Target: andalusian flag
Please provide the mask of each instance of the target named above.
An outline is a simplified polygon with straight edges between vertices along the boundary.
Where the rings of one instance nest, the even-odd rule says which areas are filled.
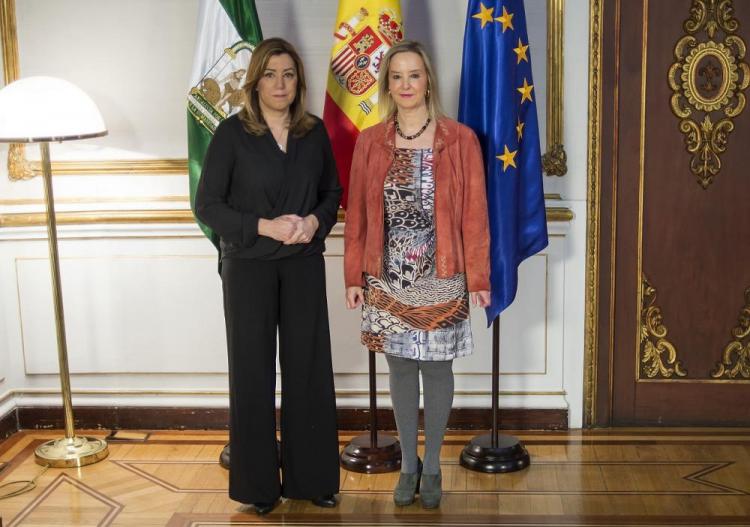
[[[343,188],[342,207],[346,207],[350,166],[355,143],[360,131],[379,122],[377,78],[383,56],[393,44],[403,39],[403,27],[399,0],[340,0],[335,28],[331,62],[328,76],[323,118],[331,140],[340,179]]]
[[[254,0],[201,0],[199,8],[198,35],[191,79],[191,87],[188,97],[188,147],[190,195],[191,207],[195,213],[195,193],[200,176],[205,154],[214,132],[220,121],[240,110],[242,102],[241,88],[244,82],[251,55],[256,44],[263,40]],[[218,239],[208,227],[198,222],[199,226],[218,248]]]

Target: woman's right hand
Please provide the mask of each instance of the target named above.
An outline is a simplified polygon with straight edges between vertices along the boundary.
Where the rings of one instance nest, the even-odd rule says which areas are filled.
[[[351,309],[355,309],[363,304],[364,300],[363,288],[358,286],[352,286],[346,288],[346,304],[347,308]]]
[[[258,234],[268,237],[281,242],[286,242],[293,236],[296,231],[298,223],[303,219],[296,215],[290,214],[277,217],[271,220],[261,218],[258,222]]]

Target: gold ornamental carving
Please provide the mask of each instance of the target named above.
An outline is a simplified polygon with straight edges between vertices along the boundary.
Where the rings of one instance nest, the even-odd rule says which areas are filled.
[[[677,42],[674,49],[675,61],[669,69],[668,80],[673,93],[671,97],[671,110],[680,119],[679,128],[684,136],[687,151],[691,154],[690,169],[705,190],[710,185],[722,166],[720,157],[727,149],[729,136],[735,127],[734,118],[741,114],[747,104],[744,92],[750,83],[750,68],[744,60],[746,53],[746,42],[736,33],[740,24],[734,16],[733,0],[693,0],[689,19],[684,22],[683,26],[687,34]],[[700,40],[695,36],[703,31],[707,37]],[[724,40],[716,39],[719,32],[723,33]]]
[[[596,400],[597,402],[598,338],[599,266],[600,228],[599,221],[600,212],[601,160],[600,136],[601,132],[601,106],[602,90],[601,79],[602,57],[602,34],[603,0],[589,0],[589,51],[588,122],[587,141],[588,147],[587,170],[587,228],[586,253],[585,322],[584,367],[583,381],[584,385],[584,426],[592,426],[597,423]]]
[[[542,166],[544,173],[548,176],[564,176],[568,172],[567,161],[567,155],[563,146],[564,134],[564,23],[565,0],[547,0],[547,95],[546,106],[547,110],[546,143],[548,151],[542,156]]]
[[[542,157],[542,165],[544,173],[548,175],[562,176],[567,173],[567,155],[562,144],[554,144]]]
[[[722,355],[722,360],[716,364],[716,369],[710,374],[714,378],[735,379],[739,378],[750,379],[750,287],[744,291],[745,300],[745,304],[740,313],[738,319],[738,325],[733,328],[731,332],[733,339],[725,348]]]
[[[25,157],[25,144],[10,144],[8,152],[8,171],[9,179],[14,180],[18,180],[29,179],[38,174],[33,169],[30,162]]]
[[[640,326],[641,331],[640,340],[640,378],[646,377],[650,379],[657,378],[685,377],[687,373],[677,359],[677,351],[675,347],[667,338],[668,329],[663,323],[661,308],[656,305],[656,290],[649,282],[644,273],[642,277],[643,295]]]
[[[4,81],[6,85],[19,78],[19,67],[18,48],[15,17],[15,2],[11,0],[0,0],[0,35],[2,39],[2,56]],[[25,144],[9,144],[7,163],[9,179],[14,180],[28,179],[36,175],[32,169],[25,155]]]

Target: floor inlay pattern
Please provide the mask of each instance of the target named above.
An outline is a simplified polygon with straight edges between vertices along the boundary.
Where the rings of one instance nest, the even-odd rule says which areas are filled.
[[[36,490],[0,502],[0,515],[4,526],[154,526],[187,527],[312,525],[318,527],[350,525],[467,526],[598,526],[715,525],[750,526],[750,429],[695,430],[616,430],[518,433],[531,454],[532,464],[527,470],[509,474],[480,474],[462,468],[456,458],[472,434],[456,433],[446,438],[442,459],[444,497],[439,511],[425,511],[418,503],[404,508],[394,507],[391,496],[398,474],[365,475],[342,471],[340,502],[336,510],[320,509],[305,501],[285,500],[269,516],[261,518],[226,496],[228,474],[216,462],[227,436],[224,432],[173,432],[155,431],[112,442],[108,459],[82,469],[49,469],[39,477]],[[0,483],[34,478],[42,468],[34,463],[34,447],[60,432],[50,431],[20,432],[0,444]],[[352,436],[341,434],[342,447]],[[105,436],[101,431],[86,434]]]

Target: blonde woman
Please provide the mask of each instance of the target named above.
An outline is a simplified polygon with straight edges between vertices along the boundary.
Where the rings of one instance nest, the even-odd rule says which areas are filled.
[[[418,491],[424,508],[438,508],[442,494],[440,463],[440,451],[453,399],[452,360],[472,353],[473,345],[469,316],[469,301],[484,308],[489,302],[489,236],[482,155],[477,138],[469,128],[444,116],[441,110],[435,76],[426,50],[418,42],[404,41],[393,46],[383,59],[379,79],[379,103],[384,120],[360,134],[353,154],[345,231],[345,274],[347,306],[352,309],[362,306],[361,341],[371,352],[384,352],[389,366],[390,391],[403,455],[400,478],[394,492],[394,502],[401,507],[413,502]],[[424,464],[417,458],[417,436],[420,372],[424,390],[425,449]]]
[[[306,84],[302,62],[292,45],[278,37],[262,41],[253,52],[244,89],[248,99],[240,113],[226,119],[218,126],[206,156],[196,196],[196,215],[220,236],[223,287],[229,361],[230,391],[230,498],[253,505],[258,514],[269,513],[281,497],[307,499],[322,507],[333,507],[339,487],[338,445],[323,255],[325,237],[334,225],[341,192],[329,139],[322,122],[305,111]],[[279,460],[276,444],[275,394],[277,330],[282,380],[281,411],[281,451]]]

